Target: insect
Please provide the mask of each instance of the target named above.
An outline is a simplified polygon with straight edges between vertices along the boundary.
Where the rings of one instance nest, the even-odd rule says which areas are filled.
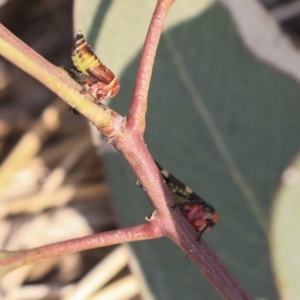
[[[202,234],[207,232],[211,230],[214,225],[218,222],[218,216],[216,213],[214,208],[199,196],[192,190],[171,174],[166,170],[160,166],[157,162],[155,162],[161,174],[169,189],[174,197],[175,203],[174,208],[179,207],[181,211],[190,223],[196,230],[198,232],[197,241],[200,241]]]
[[[73,63],[77,70],[71,69],[69,73],[77,82],[81,84],[86,92],[91,94],[95,99],[95,103],[100,103],[102,100],[114,97],[118,92],[120,88],[120,85],[118,80],[112,71],[107,68],[100,60],[91,48],[87,43],[82,33],[78,31],[74,39],[73,43],[72,52],[72,56],[71,56]]]

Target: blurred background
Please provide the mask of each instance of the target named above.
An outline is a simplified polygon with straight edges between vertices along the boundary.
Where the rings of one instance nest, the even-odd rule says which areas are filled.
[[[255,299],[297,299],[299,271],[297,257],[298,238],[299,192],[295,191],[299,185],[297,155],[300,144],[299,102],[300,58],[298,49],[300,29],[300,1],[265,0],[260,1],[244,0],[200,1],[174,1],[157,54],[149,98],[146,139],[147,145],[156,160],[215,207],[221,219],[211,233],[203,237]],[[116,228],[140,223],[153,210],[142,190],[135,186],[135,177],[120,153],[105,144],[82,116],[73,115],[64,103],[39,83],[0,57],[0,236],[1,250],[20,250]],[[0,299],[200,299],[222,299],[214,289],[176,246],[166,239],[134,243],[129,247],[110,247],[82,252],[24,267],[6,276],[1,283]],[[74,30],[81,30],[96,53],[121,80],[121,91],[112,101],[111,106],[123,115],[127,114],[133,89],[140,52],[156,1],[79,1],[11,0],[1,2],[0,13],[1,23],[32,48],[55,65],[72,68],[70,54]]]

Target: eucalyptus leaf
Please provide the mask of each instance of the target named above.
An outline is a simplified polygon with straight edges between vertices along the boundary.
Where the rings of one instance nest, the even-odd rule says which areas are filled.
[[[227,11],[219,4],[207,5],[207,9],[199,8],[196,13],[184,16],[182,2],[188,7],[195,1],[175,1],[171,11],[173,23],[167,26],[161,40],[157,54],[151,84],[147,117],[146,142],[150,151],[158,162],[215,207],[220,217],[219,224],[203,237],[255,299],[277,299],[277,294],[270,263],[269,233],[268,232],[272,201],[282,172],[297,152],[300,145],[300,88],[292,79],[258,60],[245,48]],[[141,50],[151,15],[151,2],[137,1],[91,1],[83,8],[80,19],[89,42],[106,65],[119,76],[122,90],[112,101],[111,106],[123,115],[128,114]],[[134,250],[154,298],[159,299],[222,299],[197,269],[173,243],[166,239],[132,243]],[[135,186],[136,178],[120,153],[109,152],[104,155],[112,195],[118,210],[121,226],[127,226],[140,223],[153,209],[142,189]],[[174,22],[177,13],[178,22]],[[177,5],[182,10],[176,10]]]

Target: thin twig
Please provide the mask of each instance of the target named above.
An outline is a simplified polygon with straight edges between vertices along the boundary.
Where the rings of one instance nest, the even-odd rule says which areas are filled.
[[[0,264],[3,268],[0,269],[0,277],[4,276],[7,272],[11,271],[21,266],[49,258],[86,250],[94,248],[107,246],[134,241],[151,239],[161,237],[162,233],[151,223],[142,224],[122,229],[118,229],[88,236],[51,244],[28,250],[15,252],[7,252],[5,258],[2,253]],[[6,265],[7,269],[5,270]]]
[[[108,136],[112,136],[111,141],[124,155],[133,169],[155,207],[157,213],[151,222],[127,228],[94,235],[45,246],[27,251],[3,253],[0,265],[5,266],[10,270],[22,265],[47,258],[97,247],[132,241],[151,239],[166,235],[181,247],[211,282],[225,299],[251,299],[251,297],[234,278],[205,243],[197,244],[194,229],[179,211],[170,209],[174,201],[169,189],[163,181],[143,139],[142,133],[145,127],[145,117],[147,106],[147,97],[156,50],[166,16],[173,0],[159,0],[150,25],[143,51],[127,126],[122,131],[123,120],[120,116],[108,108],[98,107],[74,90],[79,87],[61,71],[44,60],[11,34],[2,26],[0,26],[0,54],[36,78],[68,102],[71,106],[76,108],[95,124],[99,124],[100,129]]]
[[[195,233],[191,226],[179,211],[169,211],[173,200],[167,187],[163,184],[147,148],[143,140],[140,135],[144,130],[148,91],[157,46],[159,39],[167,13],[173,1],[161,0],[158,3],[150,25],[143,51],[138,72],[133,99],[127,126],[122,137],[118,137],[114,142],[118,149],[122,151],[142,184],[157,212],[157,216],[154,222],[159,224],[158,218],[164,223],[159,225],[164,227],[165,234],[181,247],[189,257],[198,267],[224,298],[232,300],[245,299],[253,299],[232,275],[223,264],[206,244],[202,242],[200,245],[196,242]],[[135,149],[134,153],[131,149]]]
[[[145,126],[145,118],[147,107],[147,103],[148,93],[156,52],[163,27],[169,10],[174,0],[158,0],[158,2],[151,21],[146,38],[144,45],[140,62],[137,74],[136,82],[132,101],[130,111],[128,118],[128,126],[132,129],[136,128],[140,132],[144,132]]]

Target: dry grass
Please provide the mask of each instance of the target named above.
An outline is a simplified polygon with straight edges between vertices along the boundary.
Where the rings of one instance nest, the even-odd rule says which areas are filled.
[[[103,166],[92,145],[88,126],[84,118],[71,114],[65,104],[37,82],[4,60],[0,58],[0,208],[0,249],[13,250],[25,249],[115,228],[117,223],[114,216],[104,172]],[[121,247],[111,252],[112,248],[97,249],[56,258],[22,268],[8,275],[1,282],[1,299],[140,299],[135,296],[139,288],[136,279],[130,275],[126,267],[130,256],[126,247]],[[67,0],[41,1],[30,1],[12,0],[0,7],[0,19],[5,26],[51,62],[57,65],[71,66],[70,51],[72,40],[72,2]],[[99,292],[100,288],[110,282],[112,278],[116,278],[111,287],[106,286]],[[112,292],[120,294],[111,296]]]

